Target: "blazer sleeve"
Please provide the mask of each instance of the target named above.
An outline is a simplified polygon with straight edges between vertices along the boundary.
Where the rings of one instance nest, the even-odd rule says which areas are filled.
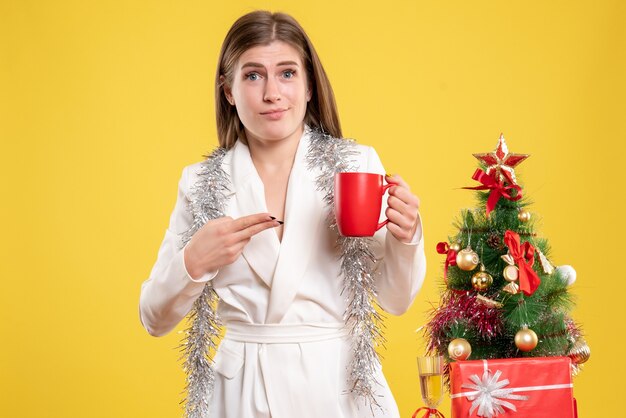
[[[421,217],[418,211],[418,224],[416,232],[410,243],[404,243],[395,238],[386,227],[377,231],[374,238],[377,242],[375,254],[379,264],[379,273],[376,278],[376,286],[378,302],[386,312],[396,315],[400,315],[407,311],[421,288],[425,277],[426,267],[426,259],[424,250],[423,227]],[[385,171],[378,155],[372,147],[368,147],[367,172],[385,175]],[[388,206],[387,197],[383,198],[382,211],[383,217]]]
[[[187,315],[196,299],[201,293],[207,282],[216,276],[217,271],[205,274],[194,280],[188,273],[184,263],[184,251],[186,247],[181,248],[181,234],[189,228],[193,219],[187,208],[189,201],[187,194],[189,190],[189,176],[190,166],[184,168],[179,182],[177,200],[162,242],[158,252],[157,259],[147,280],[142,283],[139,302],[139,309],[140,321],[149,334],[156,336],[162,336],[168,333]]]

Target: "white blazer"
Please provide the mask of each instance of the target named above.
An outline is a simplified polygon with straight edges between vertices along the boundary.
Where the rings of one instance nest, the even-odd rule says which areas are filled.
[[[321,170],[308,170],[305,159],[310,139],[306,130],[298,146],[288,185],[282,243],[272,228],[254,236],[234,263],[195,280],[190,277],[185,268],[180,235],[189,228],[193,218],[187,210],[191,186],[195,184],[200,163],[185,167],[180,180],[177,201],[150,277],[142,284],[139,307],[141,323],[152,336],[166,335],[185,317],[209,279],[220,298],[218,310],[227,331],[215,357],[216,382],[211,407],[211,417],[225,418],[360,417],[399,417],[398,409],[381,370],[377,370],[379,402],[384,410],[371,410],[345,392],[349,387],[347,368],[352,352],[349,338],[342,327],[346,301],[342,294],[337,236],[326,227],[323,194],[316,189],[315,181]],[[383,228],[375,234],[374,253],[382,270],[376,283],[379,304],[387,312],[399,316],[409,308],[424,280],[426,262],[421,222],[411,244],[401,243]],[[247,146],[239,141],[224,156],[223,168],[230,177],[232,186],[225,213],[234,218],[267,211],[263,184],[254,166]],[[384,169],[374,148],[358,145],[358,171],[385,174]],[[383,198],[383,217],[386,202]]]

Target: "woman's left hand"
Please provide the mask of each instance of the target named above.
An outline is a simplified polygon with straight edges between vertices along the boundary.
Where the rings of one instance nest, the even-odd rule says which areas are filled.
[[[400,241],[406,243],[411,242],[416,231],[419,222],[418,213],[420,202],[419,198],[411,192],[408,184],[398,175],[391,176],[387,175],[386,182],[396,184],[389,188],[388,207],[385,212],[386,216],[389,220],[387,227],[394,237]]]

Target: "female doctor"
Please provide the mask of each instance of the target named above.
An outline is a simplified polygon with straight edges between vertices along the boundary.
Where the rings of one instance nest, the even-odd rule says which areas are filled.
[[[377,384],[373,387],[379,408],[368,408],[359,397],[352,396],[347,368],[354,349],[343,322],[347,303],[342,291],[341,264],[336,232],[325,224],[328,209],[316,182],[322,172],[306,158],[315,133],[321,130],[335,138],[342,137],[332,88],[317,54],[305,32],[293,18],[285,14],[256,11],[243,16],[234,23],[223,42],[216,78],[216,111],[219,145],[226,150],[219,167],[229,181],[223,216],[207,220],[183,246],[181,237],[195,220],[190,207],[195,186],[201,178],[201,162],[184,168],[179,184],[178,197],[155,264],[148,279],[142,285],[139,305],[141,322],[150,334],[158,337],[169,333],[188,313],[209,282],[219,298],[218,312],[226,332],[214,359],[214,383],[209,401],[210,416],[222,418],[361,417],[399,417],[398,409],[379,364],[374,372]],[[424,280],[425,259],[418,199],[399,175],[385,177],[393,185],[383,205],[389,223],[375,234],[372,249],[380,270],[375,283],[377,301],[384,311],[398,316],[409,308]],[[354,171],[385,173],[377,153],[370,147],[355,144]]]

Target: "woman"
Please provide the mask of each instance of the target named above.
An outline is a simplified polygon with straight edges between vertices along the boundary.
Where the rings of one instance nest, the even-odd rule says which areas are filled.
[[[151,275],[141,286],[140,319],[151,335],[160,336],[168,333],[192,310],[193,322],[186,346],[188,381],[187,412],[189,416],[236,417],[333,417],[400,416],[375,354],[376,314],[372,314],[367,295],[374,296],[385,311],[399,316],[408,309],[420,288],[426,271],[418,199],[399,176],[386,176],[394,184],[384,205],[389,223],[370,240],[339,238],[333,223],[327,224],[333,172],[344,169],[385,174],[379,158],[372,148],[341,140],[341,131],[332,89],[312,44],[299,24],[288,15],[258,11],[242,16],[229,31],[222,47],[216,79],[216,112],[220,148],[204,162],[185,167],[179,184],[178,199]],[[212,297],[219,299],[218,312],[226,331],[211,368],[202,359],[215,336]],[[370,280],[373,289],[349,287]],[[377,266],[362,262],[370,253]],[[369,311],[368,315],[359,315],[358,309]]]

